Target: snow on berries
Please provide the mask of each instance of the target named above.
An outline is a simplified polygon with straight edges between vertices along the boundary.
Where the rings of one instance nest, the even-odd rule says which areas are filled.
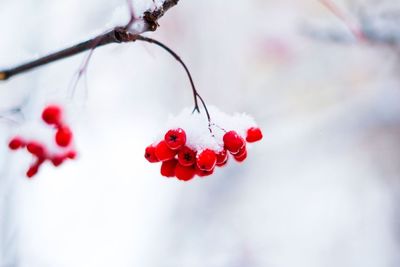
[[[73,134],[69,126],[64,122],[62,108],[57,105],[49,105],[43,109],[41,117],[44,123],[53,128],[55,132],[53,137],[49,137],[53,139],[53,144],[49,144],[48,139],[41,142],[33,138],[25,138],[18,136],[13,137],[9,142],[9,149],[14,150],[25,149],[31,154],[34,159],[27,171],[26,176],[30,178],[37,174],[42,164],[49,160],[55,167],[57,167],[63,164],[66,159],[76,159],[76,151],[72,148]]]
[[[185,109],[177,116],[170,118],[162,136],[158,141],[145,148],[145,159],[151,163],[161,162],[160,172],[162,176],[170,178],[176,178],[182,181],[188,181],[192,179],[196,176],[200,177],[204,177],[212,175],[217,167],[221,167],[226,166],[230,157],[237,162],[243,162],[248,156],[247,143],[253,143],[261,140],[263,136],[261,130],[250,116],[243,114],[235,114],[231,116],[220,111],[214,107],[207,108],[212,118],[211,122],[202,114],[198,113],[194,113],[189,109]]]

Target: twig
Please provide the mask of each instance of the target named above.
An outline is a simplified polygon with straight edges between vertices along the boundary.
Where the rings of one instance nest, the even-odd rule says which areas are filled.
[[[194,103],[194,111],[201,112],[198,103],[199,99],[206,113],[209,125],[210,132],[212,133],[211,126],[211,120],[209,112],[205,102],[196,89],[190,72],[183,60],[170,48],[157,40],[147,37],[142,36],[139,34],[149,31],[155,31],[158,27],[158,21],[165,13],[169,9],[177,4],[179,0],[165,0],[162,6],[157,8],[152,11],[146,11],[142,18],[136,18],[134,14],[132,3],[128,0],[127,1],[130,14],[130,21],[124,26],[115,28],[105,33],[99,35],[91,39],[41,58],[29,62],[7,70],[0,71],[0,81],[9,79],[11,77],[50,63],[76,55],[85,51],[91,50],[79,70],[77,78],[73,88],[73,92],[78,81],[82,74],[86,69],[89,61],[95,49],[99,47],[112,43],[121,43],[132,42],[139,40],[158,45],[172,55],[183,67],[189,79],[193,93]]]
[[[172,55],[183,67],[188,76],[192,89],[194,101],[194,111],[201,112],[198,103],[198,98],[205,109],[210,128],[211,124],[211,118],[205,102],[196,89],[191,75],[186,65],[180,57],[170,48],[157,40],[147,37],[142,36],[139,34],[149,31],[155,31],[159,25],[158,24],[158,19],[162,17],[166,11],[177,4],[179,0],[166,0],[160,8],[157,8],[153,11],[146,11],[143,16],[142,20],[135,17],[131,2],[128,0],[128,6],[130,14],[130,20],[124,27],[117,27],[110,31],[99,35],[89,40],[38,59],[4,71],[0,71],[0,80],[6,80],[11,77],[19,74],[56,61],[70,57],[89,50],[91,51],[79,70],[78,76],[77,80],[78,80],[86,68],[94,50],[99,47],[112,43],[118,43],[133,42],[137,40],[143,41],[155,44],[161,47]],[[132,29],[135,23],[142,23],[145,25],[140,29]]]
[[[365,37],[363,32],[359,26],[358,24],[357,24],[344,13],[332,0],[319,0],[320,2],[338,18],[343,22],[355,37],[360,41],[364,41]]]
[[[148,31],[155,31],[158,27],[158,21],[165,13],[168,10],[177,4],[179,0],[166,0],[161,7],[157,8],[154,10],[144,12],[143,17],[132,22],[131,21],[124,27],[117,27],[104,34],[102,34],[91,39],[62,50],[43,57],[12,68],[0,71],[0,80],[6,80],[11,77],[19,74],[56,61],[70,57],[91,49],[112,43],[119,43],[135,41],[138,35]],[[139,27],[134,27],[136,22]]]
[[[164,44],[154,39],[147,37],[146,37],[139,35],[136,40],[144,41],[146,42],[155,44],[159,46],[165,50],[173,56],[183,67],[188,76],[192,89],[194,100],[194,102],[195,106],[193,111],[196,111],[200,113],[200,109],[198,105],[198,101],[197,98],[199,99],[203,106],[206,113],[209,124],[210,127],[211,125],[211,118],[207,107],[205,103],[205,102],[196,89],[190,72],[186,65],[176,52],[174,52],[174,51]]]
[[[70,90],[70,97],[73,97],[75,93],[75,91],[79,81],[81,78],[86,72],[91,58],[95,50],[104,37],[104,35],[100,35],[94,40],[91,48],[88,54],[83,61],[79,69],[76,74],[75,80]],[[125,28],[125,30],[130,23],[131,25],[132,18],[132,16],[129,22]]]

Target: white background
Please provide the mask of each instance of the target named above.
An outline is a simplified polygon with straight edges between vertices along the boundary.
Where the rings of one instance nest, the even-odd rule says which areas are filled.
[[[237,267],[241,266],[304,267],[390,267],[400,265],[398,232],[400,99],[398,76],[398,54],[395,47],[355,43],[347,44],[319,40],[304,34],[304,29],[316,26],[318,34],[333,29],[352,39],[343,24],[317,1],[275,1],[259,0],[237,1],[196,1],[182,0],[160,20],[161,27],[152,36],[173,47],[187,63],[204,98],[228,113],[247,112],[255,117],[265,134],[264,140],[253,146],[245,164],[233,163],[210,177],[185,183],[160,177],[158,166],[148,164],[143,157],[144,148],[157,137],[169,114],[175,114],[192,103],[190,87],[182,69],[171,57],[157,47],[141,43],[110,45],[96,50],[89,66],[86,80],[81,80],[74,100],[67,99],[69,84],[85,55],[76,56],[0,83],[0,107],[4,112],[19,105],[23,113],[5,117],[18,121],[16,125],[3,118],[0,125],[0,266],[36,267],[167,266]],[[0,0],[0,66],[10,66],[84,40],[121,22],[125,2],[121,0],[54,1],[42,0]],[[74,129],[79,158],[57,169],[47,164],[33,180],[27,180],[24,174],[31,160],[25,153],[11,153],[7,148],[7,140],[28,122],[38,120],[44,104],[59,100],[66,105],[69,121]],[[392,33],[391,22],[396,20],[397,1],[371,1],[338,2],[355,20],[361,8],[377,21],[381,30]]]

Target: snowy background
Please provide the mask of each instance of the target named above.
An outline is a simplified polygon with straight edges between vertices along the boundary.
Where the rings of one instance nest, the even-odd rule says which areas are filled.
[[[189,267],[391,267],[400,265],[399,205],[400,195],[400,116],[399,49],[395,45],[356,43],[345,25],[318,1],[297,0],[197,1],[182,0],[160,20],[161,27],[151,35],[174,48],[190,67],[199,90],[207,102],[229,113],[246,112],[254,116],[264,131],[265,139],[253,147],[245,164],[231,164],[210,177],[185,183],[160,177],[158,166],[148,164],[143,157],[144,148],[156,138],[170,115],[192,105],[191,91],[183,70],[168,54],[156,47],[142,43],[111,45],[96,50],[89,66],[87,77],[80,82],[73,100],[68,99],[68,88],[85,55],[74,57],[0,83],[0,110],[4,117],[0,126],[0,267],[100,267],[104,266]],[[124,0],[51,1],[47,0],[0,1],[0,67],[10,66],[78,42],[126,21],[127,13]],[[61,100],[66,106],[69,120],[74,129],[80,159],[67,162],[58,170],[46,164],[32,181],[24,175],[31,159],[24,153],[10,153],[6,145],[9,137],[28,121],[37,120],[45,103]],[[381,36],[397,36],[400,5],[396,0],[336,1],[348,15]],[[344,43],[329,39],[332,32],[351,41]],[[11,114],[6,111],[21,106],[21,113]]]

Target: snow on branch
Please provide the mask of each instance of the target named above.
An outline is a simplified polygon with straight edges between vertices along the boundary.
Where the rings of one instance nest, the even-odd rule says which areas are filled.
[[[124,26],[118,26],[107,32],[90,39],[57,52],[9,69],[0,71],[0,80],[6,80],[13,76],[59,60],[67,58],[89,50],[93,50],[98,47],[113,43],[118,43],[133,42],[137,40],[139,35],[145,32],[154,31],[159,27],[158,21],[168,10],[178,4],[178,0],[166,0],[164,1],[156,1],[154,7],[145,11],[141,16],[137,17],[133,13],[131,5],[128,6],[131,10],[131,16],[129,22]]]

